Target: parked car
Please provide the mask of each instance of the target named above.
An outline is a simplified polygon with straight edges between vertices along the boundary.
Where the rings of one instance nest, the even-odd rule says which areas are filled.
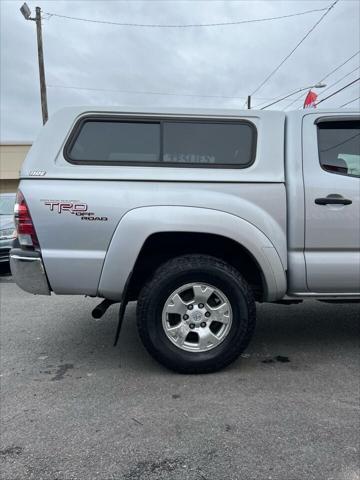
[[[16,283],[26,291],[37,294],[75,294],[102,297],[103,301],[93,313],[99,317],[112,302],[120,302],[119,327],[128,301],[137,300],[137,324],[141,339],[152,356],[169,368],[188,373],[210,372],[229,365],[248,345],[255,327],[256,302],[298,303],[309,298],[332,302],[360,300],[360,272],[359,259],[360,237],[360,153],[359,148],[360,112],[348,110],[307,110],[288,113],[267,111],[201,110],[128,111],[111,108],[92,108],[66,108],[51,118],[32,147],[23,165],[16,207],[17,245],[11,252],[11,267]]]
[[[14,206],[16,197],[16,193],[8,193],[4,194],[0,194],[0,263],[9,263],[9,255],[12,244],[15,237],[14,212]]]

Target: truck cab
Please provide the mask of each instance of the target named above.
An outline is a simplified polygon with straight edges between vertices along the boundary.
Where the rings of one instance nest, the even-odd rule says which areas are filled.
[[[291,112],[287,118],[287,135],[285,163],[288,206],[289,283],[288,292],[291,296],[310,297],[350,297],[359,295],[360,287],[360,205],[359,201],[360,189],[360,144],[359,115],[349,112],[335,112],[309,111]],[[298,141],[292,140],[296,136]]]

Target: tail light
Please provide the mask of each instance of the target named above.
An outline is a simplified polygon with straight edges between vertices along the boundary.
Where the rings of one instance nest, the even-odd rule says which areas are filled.
[[[22,192],[18,190],[16,201],[14,209],[14,217],[17,236],[19,242],[22,247],[27,247],[34,248],[39,247],[39,243],[33,223],[31,217],[28,207]]]

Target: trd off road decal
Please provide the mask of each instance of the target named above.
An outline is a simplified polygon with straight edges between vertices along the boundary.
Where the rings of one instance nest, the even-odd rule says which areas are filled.
[[[59,214],[65,213],[74,215],[82,220],[87,221],[107,221],[109,217],[103,216],[96,216],[95,212],[90,212],[86,203],[81,202],[77,200],[41,200],[45,206],[49,207],[51,212],[55,212]]]

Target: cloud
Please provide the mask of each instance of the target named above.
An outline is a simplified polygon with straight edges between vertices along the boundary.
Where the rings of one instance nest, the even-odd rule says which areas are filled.
[[[109,105],[217,107],[243,108],[246,96],[259,85],[262,81],[307,32],[322,13],[317,12],[308,15],[270,22],[209,28],[176,29],[132,28],[74,21],[52,17],[43,21],[43,31],[49,114],[66,105]],[[82,1],[47,1],[39,2],[43,11],[72,16],[113,21],[168,24],[221,22],[281,15],[329,6],[330,1],[220,1]],[[24,20],[19,11],[22,1],[1,1],[1,23],[1,119],[0,130],[1,140],[32,140],[42,126],[38,77],[35,23]],[[254,105],[314,83],[360,48],[360,34],[359,29],[360,7],[357,0],[340,1],[296,52],[257,94],[253,100]],[[141,92],[161,92],[242,97],[238,99],[151,95],[55,88],[50,85]],[[324,103],[326,107],[336,107],[359,95],[359,83]],[[329,85],[359,64],[359,55],[328,79]],[[334,90],[359,75],[355,72],[334,88]],[[28,1],[30,8],[35,10],[35,3]],[[275,108],[281,108],[286,104],[280,103]]]

